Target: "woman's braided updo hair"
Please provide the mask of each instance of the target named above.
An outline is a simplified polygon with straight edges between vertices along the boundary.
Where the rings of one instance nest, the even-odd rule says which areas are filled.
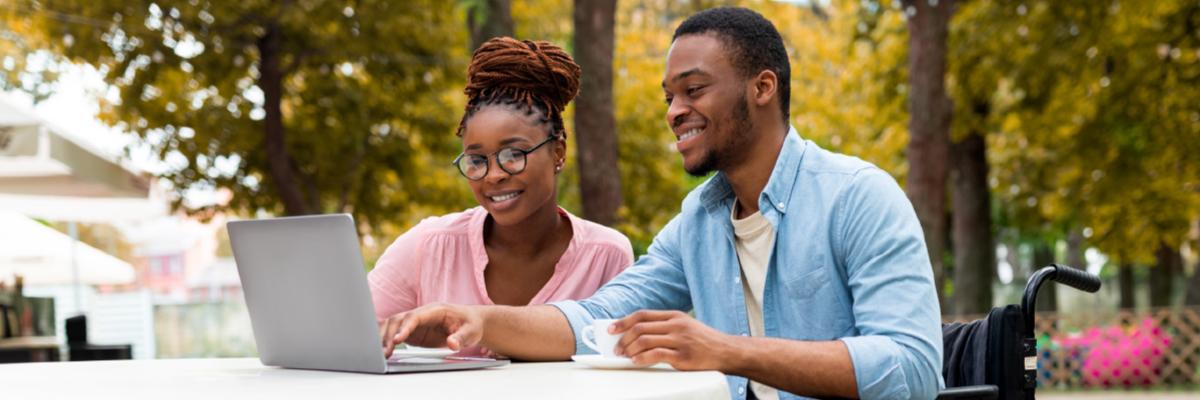
[[[475,51],[468,71],[467,82],[464,92],[469,98],[456,134],[462,137],[467,122],[475,113],[486,106],[501,105],[524,111],[529,115],[540,113],[540,122],[549,124],[552,135],[563,138],[566,134],[561,115],[566,106],[578,93],[580,81],[581,69],[563,49],[545,41],[518,40],[508,37],[498,37],[486,41]]]

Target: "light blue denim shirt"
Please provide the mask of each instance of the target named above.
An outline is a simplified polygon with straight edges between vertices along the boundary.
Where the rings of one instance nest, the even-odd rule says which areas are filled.
[[[845,343],[853,363],[860,397],[874,399],[932,399],[942,387],[942,345],[939,308],[922,231],[911,203],[893,178],[879,168],[859,159],[827,151],[802,138],[791,127],[767,184],[758,199],[760,211],[776,229],[776,240],[768,267],[763,302],[765,333],[770,337],[809,341],[840,340]],[[646,255],[587,299],[552,303],[566,315],[577,339],[576,353],[592,353],[580,340],[580,331],[595,318],[620,318],[642,309],[693,311],[698,320],[724,333],[746,336],[750,331],[730,215],[735,196],[724,174],[718,173],[690,193],[683,202],[681,212],[658,233]],[[748,383],[745,377],[727,376],[732,399],[745,399]],[[799,398],[781,391],[781,398]],[[794,368],[807,368],[801,359]]]

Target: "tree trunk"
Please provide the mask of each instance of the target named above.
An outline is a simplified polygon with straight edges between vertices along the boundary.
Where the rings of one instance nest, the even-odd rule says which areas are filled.
[[[1200,259],[1198,259],[1192,270],[1192,272],[1187,289],[1185,300],[1185,305],[1200,305]],[[1193,223],[1192,237],[1194,238],[1198,235],[1200,235],[1200,219],[1196,219]],[[1193,249],[1200,249],[1200,247],[1193,247]],[[1199,242],[1193,242],[1194,245]]]
[[[1136,305],[1134,287],[1134,267],[1132,264],[1124,263],[1118,266],[1120,293],[1120,309],[1133,310]]]
[[[1057,283],[1047,281],[1041,287],[1037,297],[1036,311],[1048,311],[1053,312],[1057,310]],[[1050,242],[1042,242],[1035,244],[1031,269],[1031,274],[1041,268],[1054,262],[1054,252]]]
[[[1027,281],[1028,276],[1020,256],[1020,245],[1018,241],[1009,239],[1010,241],[1004,243],[1006,254],[1005,260],[1010,266],[1012,273],[1012,282],[1020,282]]]
[[[1087,270],[1087,264],[1084,256],[1085,246],[1084,237],[1081,229],[1074,229],[1068,234],[1067,241],[1067,245],[1066,264],[1071,267],[1084,270]]]
[[[1156,253],[1157,265],[1151,268],[1149,277],[1150,291],[1150,307],[1166,307],[1171,305],[1174,282],[1182,265],[1182,258],[1179,249],[1162,242]]]
[[[306,202],[299,188],[299,183],[294,173],[292,160],[286,147],[286,134],[281,109],[283,72],[280,66],[281,53],[280,44],[282,39],[277,24],[267,24],[265,34],[258,41],[260,76],[258,86],[263,90],[265,116],[264,120],[265,150],[268,160],[272,181],[270,185],[275,187],[282,202],[286,215],[301,215],[310,213],[310,207]]]
[[[481,44],[494,37],[514,36],[514,25],[511,15],[511,0],[482,0],[474,3],[468,8],[466,16],[471,42],[470,50],[474,52]]]
[[[1079,269],[1085,271],[1087,270],[1087,264],[1084,256],[1085,246],[1085,238],[1081,229],[1075,228],[1069,232],[1066,240],[1067,244],[1067,248],[1065,258],[1065,265],[1059,264],[1064,267]]]
[[[952,188],[954,247],[954,311],[956,315],[979,314],[987,312],[992,306],[992,285],[996,272],[996,258],[991,219],[990,193],[987,182],[988,170],[984,137],[976,132],[953,146],[954,169],[951,174],[953,184]]]
[[[606,225],[611,226],[617,222],[617,214],[622,202],[621,184],[618,166],[618,146],[615,122],[613,98],[613,59],[615,35],[614,31],[616,0],[576,0],[574,11],[574,46],[577,61],[584,72],[581,79],[580,93],[576,101],[574,117],[575,122],[577,166],[580,174],[580,193],[584,218]]]
[[[1189,283],[1185,300],[1185,305],[1196,306],[1200,306],[1200,261],[1198,261],[1194,267]]]
[[[911,91],[909,96],[910,140],[907,150],[909,165],[907,191],[922,225],[939,298],[945,310],[943,260],[946,230],[944,217],[948,171],[949,138],[952,104],[945,91],[946,47],[948,24],[953,8],[952,0],[936,2],[904,0],[905,9],[916,11],[908,16],[909,42],[909,78]]]

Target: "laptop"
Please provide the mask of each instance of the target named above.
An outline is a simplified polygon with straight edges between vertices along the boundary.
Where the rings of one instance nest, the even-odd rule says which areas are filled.
[[[371,373],[394,373],[474,369],[507,365],[509,361],[484,358],[385,358],[353,219],[348,214],[337,214],[228,222],[227,227],[250,318],[260,360],[264,365],[291,368]]]

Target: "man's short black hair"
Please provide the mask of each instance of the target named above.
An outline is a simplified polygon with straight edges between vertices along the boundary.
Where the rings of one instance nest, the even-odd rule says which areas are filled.
[[[689,17],[674,31],[673,42],[682,36],[696,34],[715,33],[729,52],[734,66],[746,79],[764,70],[772,70],[778,78],[778,92],[781,111],[786,124],[789,118],[790,64],[782,39],[774,25],[760,14],[749,9],[736,7],[721,7],[702,11]]]

